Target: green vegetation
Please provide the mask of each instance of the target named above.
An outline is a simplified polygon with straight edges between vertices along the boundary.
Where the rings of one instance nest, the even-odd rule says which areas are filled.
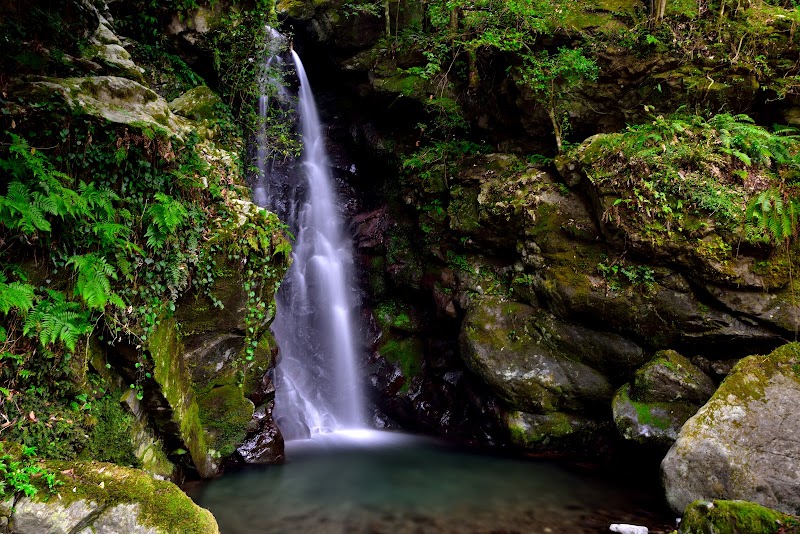
[[[748,116],[723,114],[710,117],[677,114],[668,117],[658,116],[651,123],[628,127],[624,132],[601,137],[591,144],[580,157],[590,180],[599,187],[610,187],[620,196],[603,215],[608,220],[619,219],[622,210],[642,221],[642,227],[670,235],[675,232],[689,236],[696,235],[706,224],[701,220],[712,213],[716,224],[753,242],[796,235],[797,224],[795,206],[800,195],[800,144],[793,130],[783,129],[772,131],[757,125]],[[776,196],[782,200],[776,204]]]

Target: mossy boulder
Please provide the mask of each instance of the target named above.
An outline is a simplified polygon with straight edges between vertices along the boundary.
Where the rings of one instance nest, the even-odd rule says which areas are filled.
[[[678,534],[760,534],[793,533],[800,532],[800,523],[797,518],[751,502],[739,500],[721,500],[707,501],[699,500],[693,502],[686,508],[678,530]]]
[[[397,300],[393,300],[381,303],[374,309],[374,317],[379,328],[383,331],[392,331],[403,333],[417,333],[421,331],[422,325],[419,315],[416,309],[408,303]]]
[[[218,534],[219,529],[211,513],[195,504],[173,483],[155,479],[142,471],[101,462],[47,462],[46,467],[55,473],[62,484],[57,495],[51,495],[44,487],[33,497],[22,497],[16,500],[9,519],[9,531],[15,534],[40,534],[44,532],[105,532],[111,534],[135,533],[142,534]]]
[[[511,409],[533,413],[546,413],[563,410],[576,410],[596,406],[611,399],[613,392],[608,381],[602,374],[549,344],[532,323],[535,310],[529,306],[495,297],[487,297],[473,303],[463,321],[459,341],[462,357],[469,368],[483,379],[496,394],[506,402]]]
[[[679,512],[696,499],[744,499],[788,513],[797,513],[800,509],[800,439],[796,436],[800,420],[800,343],[791,343],[780,347],[767,356],[748,356],[737,364],[712,397],[682,428],[676,441],[661,464],[662,479],[670,507]]]
[[[174,115],[169,108],[167,102],[152,90],[131,79],[115,76],[94,76],[75,78],[49,78],[18,83],[14,89],[15,93],[24,98],[39,101],[48,101],[57,97],[76,114],[84,114],[102,118],[114,123],[162,132],[182,138],[189,133],[189,125],[186,120]]]
[[[522,412],[511,412],[506,418],[505,422],[508,430],[511,444],[530,452],[554,452],[579,456],[598,456],[605,450],[612,433],[611,425],[606,421],[584,417],[580,415],[557,412],[545,414],[533,414]]]
[[[658,447],[665,450],[675,442],[681,426],[694,414],[700,406],[685,402],[672,402],[646,401],[631,399],[631,386],[627,384],[617,391],[612,403],[613,418],[618,431],[623,439],[642,445]]]
[[[631,389],[631,394],[635,399],[646,402],[671,402],[680,401],[695,404],[699,407],[709,399],[716,389],[715,385],[705,373],[687,359],[673,350],[664,350],[656,353],[653,359],[636,372],[634,378]]]
[[[201,85],[190,90],[184,93],[169,103],[170,109],[176,114],[191,120],[202,123],[207,123],[211,121],[221,119],[220,110],[224,109],[224,105],[220,97],[207,86]]]

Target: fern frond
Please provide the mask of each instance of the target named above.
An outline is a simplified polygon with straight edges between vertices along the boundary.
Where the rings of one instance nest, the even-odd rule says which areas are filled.
[[[102,310],[114,295],[111,286],[111,279],[117,280],[117,270],[103,257],[96,254],[74,255],[66,263],[74,267],[78,275],[75,285],[74,294],[82,299],[90,309]]]
[[[6,314],[12,309],[17,309],[23,314],[27,312],[32,308],[35,295],[33,286],[18,281],[7,283],[5,276],[0,272],[0,313]]]

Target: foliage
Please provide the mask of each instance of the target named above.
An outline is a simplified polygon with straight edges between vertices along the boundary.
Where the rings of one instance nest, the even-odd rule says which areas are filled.
[[[28,497],[34,497],[38,491],[32,480],[41,477],[45,482],[52,493],[56,487],[62,483],[56,480],[56,474],[38,465],[35,460],[36,449],[32,447],[22,446],[19,454],[11,454],[4,451],[4,443],[0,442],[0,466],[0,473],[2,473],[2,480],[0,480],[0,495],[5,496],[21,493]]]
[[[557,54],[551,54],[546,51],[540,51],[523,55],[523,65],[520,70],[522,83],[532,91],[537,101],[545,106],[551,121],[559,154],[562,150],[563,141],[562,137],[565,127],[561,108],[564,100],[568,94],[578,88],[583,81],[595,81],[598,76],[599,69],[593,60],[584,56],[582,48],[559,48]]]
[[[778,242],[796,230],[797,181],[800,176],[800,145],[793,131],[784,128],[772,131],[757,125],[746,115],[718,114],[707,119],[697,115],[676,114],[668,117],[656,116],[652,122],[629,127],[621,134],[606,135],[580,151],[587,174],[596,185],[612,187],[620,196],[604,216],[617,217],[621,209],[636,213],[652,223],[649,228],[692,235],[704,218],[712,216],[720,227],[736,232],[746,229],[745,221],[755,222],[756,231],[747,232],[745,239],[755,242],[762,240],[758,227],[768,230]]]

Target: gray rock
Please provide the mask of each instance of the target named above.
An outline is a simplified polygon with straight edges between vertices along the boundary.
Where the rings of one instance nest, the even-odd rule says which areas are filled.
[[[658,351],[653,359],[636,372],[631,390],[631,397],[637,400],[648,402],[665,402],[682,401],[695,404],[699,406],[707,401],[717,388],[712,380],[701,370],[684,357],[672,350]]]
[[[139,523],[139,513],[141,506],[137,503],[119,504],[105,510],[91,525],[93,534],[159,534],[159,530],[155,528],[145,526]]]
[[[555,412],[547,414],[532,414],[521,412],[513,412],[506,418],[506,423],[511,439],[511,444],[528,450],[569,453],[584,456],[591,456],[602,453],[613,431],[607,422],[578,415],[559,412]]]
[[[140,128],[145,126],[158,130],[167,130],[170,134],[182,137],[189,132],[189,123],[171,112],[166,101],[153,91],[137,82],[124,77],[112,76],[92,76],[75,78],[50,78],[21,83],[15,86],[15,91],[36,98],[52,98],[53,94],[59,95],[67,105],[77,113],[90,115],[104,118],[114,123],[125,124]]]
[[[28,497],[22,497],[16,504],[10,522],[10,531],[16,534],[68,534],[84,520],[100,507],[96,502],[84,500],[77,500],[67,506],[55,499],[48,502],[38,502]]]
[[[698,499],[741,499],[751,501],[788,513],[797,513],[800,509],[800,380],[800,344],[792,343],[780,347],[767,356],[751,356],[741,360],[706,405],[683,426],[676,441],[660,465],[668,504],[679,513],[691,502]]]
[[[667,448],[674,443],[682,426],[698,410],[699,405],[683,402],[658,402],[654,401],[646,402],[631,399],[630,385],[625,385],[617,391],[612,403],[613,418],[619,432],[624,439],[643,445],[652,445]]]
[[[475,302],[468,311],[463,323],[459,339],[462,357],[467,365],[477,374],[513,409],[533,413],[544,413],[561,410],[576,410],[608,401],[613,393],[608,380],[601,374],[587,365],[574,360],[547,342],[533,324],[534,309],[529,306],[495,297],[487,297]]]
[[[256,432],[250,436],[238,447],[237,451],[245,463],[252,464],[274,464],[281,463],[285,460],[284,449],[284,440],[280,431],[272,418],[272,413],[274,406],[274,401],[270,401],[266,406],[258,408],[254,414],[254,421],[258,426]]]
[[[732,311],[748,315],[768,324],[773,325],[788,332],[794,332],[800,322],[800,305],[793,305],[791,292],[789,288],[771,293],[763,291],[738,291],[731,288],[707,285],[706,289],[725,307]]]

